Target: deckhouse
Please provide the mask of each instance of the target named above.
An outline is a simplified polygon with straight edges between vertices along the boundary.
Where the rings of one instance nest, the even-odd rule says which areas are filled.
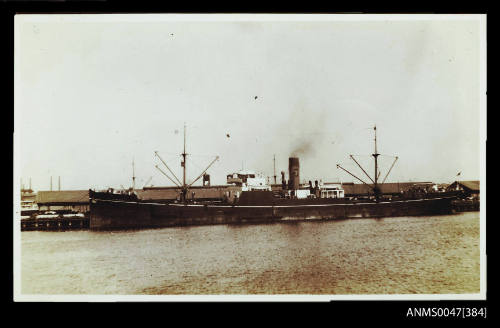
[[[271,186],[267,184],[265,178],[256,176],[255,172],[247,170],[242,170],[235,173],[227,174],[227,184],[232,185],[238,186],[242,188],[241,190],[244,191],[260,190],[264,190],[271,191]]]

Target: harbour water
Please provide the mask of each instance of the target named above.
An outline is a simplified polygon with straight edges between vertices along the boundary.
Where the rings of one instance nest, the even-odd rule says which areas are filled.
[[[164,295],[187,294],[420,294],[479,293],[480,285],[479,212],[466,212],[447,216],[421,217],[401,217],[377,219],[358,219],[312,222],[297,222],[255,225],[224,225],[125,231],[73,231],[61,232],[27,231],[21,233],[21,294],[160,294]]]

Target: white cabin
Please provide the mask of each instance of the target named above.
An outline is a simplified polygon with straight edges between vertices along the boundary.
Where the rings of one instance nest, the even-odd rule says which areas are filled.
[[[244,191],[261,190],[265,190],[270,191],[271,187],[266,183],[266,179],[263,177],[256,177],[256,174],[252,171],[243,170],[238,172],[227,175],[227,183],[232,185],[241,186],[241,190]]]
[[[320,197],[323,198],[344,198],[344,191],[341,185],[342,184],[330,183],[322,183],[324,184],[320,184]]]

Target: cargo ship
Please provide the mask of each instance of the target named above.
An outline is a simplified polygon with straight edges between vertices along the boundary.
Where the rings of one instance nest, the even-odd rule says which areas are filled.
[[[243,171],[227,175],[227,185],[222,196],[216,200],[206,200],[196,195],[195,189],[192,185],[202,177],[205,183],[208,170],[218,157],[190,184],[186,184],[186,151],[185,136],[186,130],[184,126],[184,150],[182,156],[183,177],[181,183],[156,151],[155,154],[170,172],[172,177],[156,166],[160,171],[176,185],[178,196],[175,200],[159,201],[144,199],[137,195],[133,187],[126,192],[116,193],[111,191],[101,192],[89,190],[90,204],[90,229],[133,229],[198,225],[254,223],[266,223],[303,220],[324,220],[358,218],[372,218],[404,216],[438,215],[452,213],[452,201],[457,197],[452,194],[440,193],[431,193],[417,197],[404,196],[387,198],[381,193],[379,178],[377,145],[375,128],[375,151],[372,155],[375,163],[375,172],[373,180],[352,156],[351,157],[373,183],[369,184],[363,180],[337,164],[337,168],[341,169],[360,181],[370,186],[372,193],[371,197],[360,199],[345,198],[340,185],[331,185],[308,181],[308,185],[300,185],[300,166],[298,157],[289,157],[289,180],[285,181],[285,175],[282,170],[282,185],[280,190],[273,190],[264,178],[256,177],[253,172]],[[397,160],[397,156],[382,182],[383,183]]]

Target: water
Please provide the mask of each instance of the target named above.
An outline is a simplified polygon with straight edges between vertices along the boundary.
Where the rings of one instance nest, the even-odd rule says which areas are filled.
[[[58,232],[21,232],[21,293],[26,294],[315,294],[410,294],[480,293],[479,211],[454,215],[430,217],[410,217],[268,224],[264,225],[226,225],[109,232],[78,231]]]

